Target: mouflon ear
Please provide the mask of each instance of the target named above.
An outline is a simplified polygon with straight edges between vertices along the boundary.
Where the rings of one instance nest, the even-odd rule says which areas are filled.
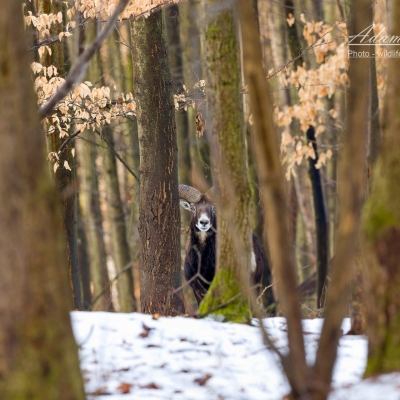
[[[191,211],[190,203],[184,200],[180,200],[180,205],[185,209]]]

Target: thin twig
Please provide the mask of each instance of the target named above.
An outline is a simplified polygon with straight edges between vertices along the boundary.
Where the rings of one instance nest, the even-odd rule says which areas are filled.
[[[114,154],[115,156],[127,169],[134,177],[140,184],[140,180],[137,176],[131,169],[125,161],[118,153],[114,148],[110,142],[103,136],[102,137],[100,133],[98,134],[101,136],[102,140],[104,140],[110,149]]]
[[[197,252],[198,260],[198,266],[196,274],[193,276],[183,284],[177,288],[172,291],[168,292],[166,301],[164,307],[163,315],[165,315],[166,308],[169,303],[169,301],[170,297],[176,294],[180,291],[181,291],[197,278],[198,278],[208,285],[211,285],[211,282],[205,279],[202,275],[200,271],[201,267],[201,254],[198,249],[196,245],[193,246],[193,249]],[[207,291],[201,283],[202,282],[198,282],[206,292]]]
[[[78,130],[71,135],[63,142],[58,151],[59,155],[68,144],[71,141],[82,132]]]
[[[345,21],[346,20],[343,20],[336,22],[334,26],[331,30],[328,31],[322,36],[314,43],[308,47],[296,57],[278,69],[272,74],[267,76],[267,80],[273,77],[286,68],[295,62],[299,59],[303,57],[303,55],[309,51],[310,50],[322,44],[318,42],[331,32],[336,29],[337,26],[341,23]]]
[[[102,289],[98,295],[94,298],[88,308],[88,310],[92,310],[92,309],[94,305],[101,297],[110,286],[111,288],[112,283],[114,283],[122,274],[126,272],[131,268],[132,268],[133,261],[131,261],[122,269],[116,274],[114,278],[107,283]]]

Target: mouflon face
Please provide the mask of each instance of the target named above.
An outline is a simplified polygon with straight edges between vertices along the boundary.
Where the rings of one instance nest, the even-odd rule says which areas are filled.
[[[203,195],[199,201],[195,203],[190,203],[186,201],[181,200],[180,203],[185,209],[190,210],[192,214],[191,225],[194,225],[196,231],[203,232],[208,232],[216,228],[216,213],[215,205],[208,199]]]

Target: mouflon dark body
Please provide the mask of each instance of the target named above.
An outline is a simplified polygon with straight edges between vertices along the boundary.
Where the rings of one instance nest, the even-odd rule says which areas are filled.
[[[184,266],[184,270],[185,278],[191,287],[199,305],[206,294],[215,275],[216,261],[216,242],[217,238],[216,217],[216,211],[214,203],[210,200],[207,194],[202,194],[194,188],[184,185],[179,185],[180,202],[183,207],[192,213],[189,236],[186,246],[186,254]],[[261,284],[264,273],[264,282],[271,282],[271,274],[269,266],[264,255],[262,247],[257,237],[253,234],[253,248],[251,266],[250,281],[251,285]],[[274,300],[271,287],[267,292],[269,303],[273,303]]]

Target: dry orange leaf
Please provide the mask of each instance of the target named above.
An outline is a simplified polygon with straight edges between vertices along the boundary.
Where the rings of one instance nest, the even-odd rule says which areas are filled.
[[[122,382],[117,388],[122,394],[126,394],[130,393],[130,390],[133,385],[128,383]]]

